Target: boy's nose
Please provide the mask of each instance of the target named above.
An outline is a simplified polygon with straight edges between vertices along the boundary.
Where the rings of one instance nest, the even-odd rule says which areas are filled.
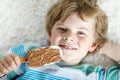
[[[70,37],[67,36],[62,38],[64,39],[63,40],[69,41],[73,41],[74,39],[75,38],[68,36]]]
[[[70,41],[74,41],[75,39],[75,34],[71,32],[67,32],[65,35],[64,33],[63,40]]]
[[[74,36],[70,35],[66,35],[68,36],[64,36],[63,39],[63,40],[70,41],[74,41]]]

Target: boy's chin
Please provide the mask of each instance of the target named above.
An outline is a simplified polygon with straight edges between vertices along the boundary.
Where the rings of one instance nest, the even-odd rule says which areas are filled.
[[[80,58],[79,60],[70,56],[71,57],[67,56],[69,57],[62,57],[62,62],[63,62],[69,65],[78,65],[80,62]]]

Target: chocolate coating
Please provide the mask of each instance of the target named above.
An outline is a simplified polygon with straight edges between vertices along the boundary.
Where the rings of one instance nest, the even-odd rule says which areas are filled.
[[[28,51],[27,56],[27,62],[29,66],[34,67],[43,66],[43,65],[52,63],[57,62],[61,60],[60,52],[59,49],[51,48],[52,47],[47,47],[45,48],[38,48],[34,50]]]

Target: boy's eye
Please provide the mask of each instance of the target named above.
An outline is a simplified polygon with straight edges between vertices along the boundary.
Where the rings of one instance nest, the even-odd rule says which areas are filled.
[[[63,33],[67,31],[67,29],[63,28],[57,28],[59,31]]]
[[[85,35],[85,33],[80,31],[80,32],[77,33],[80,35]]]

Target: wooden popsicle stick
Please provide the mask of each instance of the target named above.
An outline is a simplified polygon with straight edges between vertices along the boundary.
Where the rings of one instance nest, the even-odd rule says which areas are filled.
[[[23,57],[20,57],[20,62],[22,63],[26,61],[27,61],[27,59]]]

